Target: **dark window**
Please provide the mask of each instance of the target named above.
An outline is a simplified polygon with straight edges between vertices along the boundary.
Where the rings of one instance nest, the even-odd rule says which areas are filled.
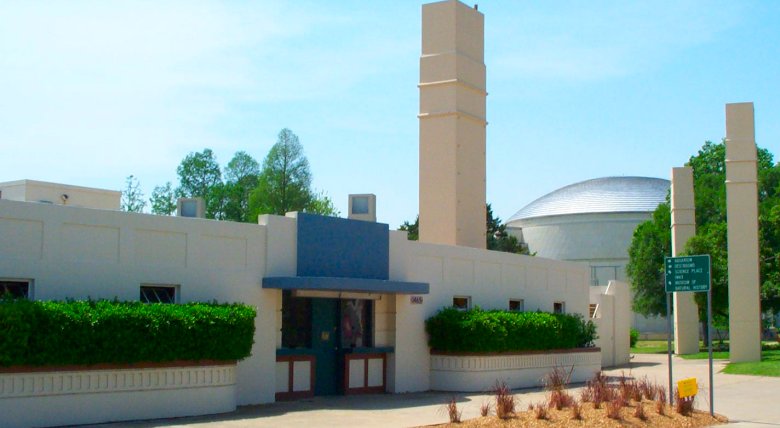
[[[140,286],[140,301],[144,303],[162,303],[171,304],[176,303],[176,286]]]
[[[373,316],[373,302],[370,300],[352,299],[341,300],[341,340],[342,348],[367,347],[373,346],[372,324]]]
[[[509,310],[512,311],[524,311],[524,300],[522,299],[510,299],[509,302]]]
[[[456,309],[466,310],[470,308],[470,297],[461,296],[457,296],[453,298],[453,307],[458,308]]]
[[[9,295],[15,298],[29,298],[30,286],[30,282],[28,281],[0,280],[0,297],[7,295]]]
[[[311,315],[312,311],[311,298],[293,297],[291,291],[283,291],[282,298],[282,348],[311,348]]]
[[[553,308],[553,312],[556,314],[561,314],[565,313],[565,302],[554,302]]]

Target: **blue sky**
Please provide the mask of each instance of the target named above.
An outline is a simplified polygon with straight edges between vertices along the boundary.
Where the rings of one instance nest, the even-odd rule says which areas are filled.
[[[261,161],[284,126],[298,134],[311,165],[315,188],[326,191],[345,216],[348,193],[377,193],[378,219],[394,227],[416,215],[418,204],[418,69],[420,50],[420,1],[351,1],[324,2],[88,1],[52,2],[0,1],[0,182],[25,178],[120,190],[131,173],[139,179],[147,197],[154,186],[176,180],[175,168],[187,153],[211,147],[224,167],[235,152],[243,149]],[[601,176],[634,175],[668,178],[671,167],[681,165],[707,140],[720,140],[724,134],[724,103],[754,101],[758,144],[780,156],[780,1],[580,2],[483,1],[478,7],[485,15],[488,81],[487,198],[503,220],[536,198],[565,185]]]

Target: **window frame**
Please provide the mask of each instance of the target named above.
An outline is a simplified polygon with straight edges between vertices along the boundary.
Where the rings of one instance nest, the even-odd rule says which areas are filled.
[[[525,308],[524,303],[525,305],[524,299],[520,298],[510,298],[509,301],[508,305],[508,309],[509,311],[518,312],[524,312]],[[519,309],[512,309],[512,304],[514,303],[518,303],[519,305]]]
[[[151,304],[157,303],[166,304],[178,304],[180,301],[180,284],[171,284],[149,283],[142,283],[139,287],[139,299],[142,303]],[[172,301],[168,302],[160,301],[144,301],[144,288],[156,288],[173,289],[173,297]]]
[[[33,300],[34,280],[29,278],[14,278],[0,277],[0,289],[6,289],[7,285],[3,283],[18,283],[17,285],[25,284],[26,288],[23,296],[14,296],[17,298],[23,298],[29,300]],[[0,292],[1,297],[5,292]]]
[[[566,305],[565,301],[554,301],[553,304],[553,313],[556,314],[565,314],[566,312]],[[556,310],[556,305],[560,305],[560,311]]]
[[[472,309],[472,298],[471,296],[459,295],[455,295],[452,299],[452,307],[458,310],[465,311]],[[456,299],[464,299],[465,301],[465,307],[456,304]]]

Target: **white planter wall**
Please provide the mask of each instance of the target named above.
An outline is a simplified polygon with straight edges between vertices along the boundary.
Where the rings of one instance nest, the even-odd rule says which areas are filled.
[[[229,412],[236,409],[236,365],[231,365],[210,366],[106,370],[37,372],[27,373],[0,373],[0,424],[5,428],[41,427],[129,420],[163,418]]]
[[[481,355],[445,355],[435,354],[431,355],[431,390],[461,392],[480,392],[489,391],[497,382],[505,382],[511,389],[526,388],[541,385],[543,377],[557,366],[569,371],[574,366],[571,382],[578,383],[590,379],[594,373],[601,369],[601,354],[597,349],[592,350],[542,354],[543,353],[523,354]]]

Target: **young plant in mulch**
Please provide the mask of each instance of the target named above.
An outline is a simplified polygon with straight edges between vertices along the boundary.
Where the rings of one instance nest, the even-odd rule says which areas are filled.
[[[581,402],[592,402],[595,409],[601,408],[602,403],[610,401],[614,395],[613,390],[608,383],[607,378],[602,372],[597,372],[594,377],[586,382],[586,386],[581,393]]]
[[[549,419],[550,414],[549,416],[548,406],[543,403],[539,403],[534,406],[534,417],[538,420],[545,420]]]
[[[636,403],[634,414],[635,417],[643,421],[647,420],[647,416],[645,412],[644,407],[641,401],[640,401]]]
[[[546,375],[543,381],[545,387],[550,393],[548,401],[548,406],[557,410],[570,407],[576,400],[566,391],[566,387],[568,386],[574,367],[573,365],[568,372],[561,367],[556,367]]]
[[[486,401],[487,402],[483,402],[480,408],[480,414],[482,417],[486,417],[490,415],[492,407],[490,402]]]
[[[661,385],[655,385],[655,404],[656,412],[660,415],[665,415],[666,411],[667,399],[666,388]]]
[[[620,396],[616,394],[612,399],[606,403],[606,414],[608,418],[616,420],[621,420],[621,411],[625,404],[623,400]]]
[[[571,411],[572,419],[577,420],[581,420],[582,418],[582,404],[580,403],[575,400],[573,404],[571,406]]]
[[[693,413],[694,405],[695,395],[690,397],[680,397],[679,391],[676,387],[674,392],[675,406],[675,411],[679,414],[685,416],[689,416]]]
[[[448,414],[450,423],[460,423],[461,419],[462,411],[458,410],[456,397],[452,397],[449,401],[445,406]]]
[[[501,419],[507,419],[515,415],[515,397],[512,395],[511,390],[505,382],[496,381],[493,390],[496,402],[496,415]]]

